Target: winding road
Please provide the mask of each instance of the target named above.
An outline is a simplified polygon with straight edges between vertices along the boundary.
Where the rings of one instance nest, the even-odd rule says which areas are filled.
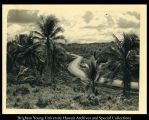
[[[88,80],[88,78],[85,72],[81,70],[80,64],[83,58],[84,57],[74,54],[68,54],[73,56],[76,58],[71,62],[69,63],[68,67],[68,71],[75,76],[79,78],[84,82],[87,82]],[[107,85],[119,87],[123,87],[123,85],[122,80],[112,80],[114,81],[110,84],[106,84]],[[139,85],[138,82],[131,82],[131,88],[133,89],[137,89],[138,90],[139,89]],[[99,81],[100,84],[105,84],[104,82],[106,78],[101,78]]]
[[[79,78],[83,81],[87,81],[88,80],[87,76],[85,72],[81,70],[80,66],[81,60],[82,62],[83,57],[75,54],[70,54],[75,57],[77,58],[75,59],[71,62],[70,63],[68,66],[68,68],[69,72]]]

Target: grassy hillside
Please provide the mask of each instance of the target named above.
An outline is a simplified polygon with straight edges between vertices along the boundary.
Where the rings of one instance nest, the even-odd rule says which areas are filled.
[[[7,106],[8,108],[27,109],[60,109],[81,110],[138,110],[138,95],[133,95],[128,99],[125,98],[122,94],[122,89],[120,90],[113,89],[101,87],[98,87],[98,91],[96,95],[92,93],[92,90],[80,83],[80,80],[73,76],[72,76],[65,72],[64,72],[56,76],[56,85],[48,84],[42,84],[38,85],[34,82],[30,83],[26,82],[17,84],[8,84],[7,93]],[[9,76],[12,78],[13,78],[13,76]]]

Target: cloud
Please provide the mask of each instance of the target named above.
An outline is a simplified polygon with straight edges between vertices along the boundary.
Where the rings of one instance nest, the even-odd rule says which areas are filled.
[[[9,25],[8,29],[7,33],[8,31],[8,34],[12,34],[12,35],[16,34],[16,33],[21,31],[22,30],[22,26],[18,24],[11,24],[13,25]]]
[[[65,25],[67,26],[71,26],[71,22],[66,19],[63,17],[62,17],[60,21],[61,22]]]
[[[118,27],[123,28],[139,28],[140,27],[140,23],[135,21],[128,20],[123,18],[119,18],[117,22],[118,26]]]
[[[36,22],[37,21],[39,17],[38,16],[38,11],[36,10],[37,11],[27,10],[9,10],[8,15],[8,20],[7,18],[8,22],[15,23],[29,23]]]
[[[7,37],[12,38],[14,38],[15,35],[20,34],[27,34],[31,31],[34,30],[38,30],[37,27],[37,25],[33,23],[23,23],[25,24],[19,23],[20,24],[16,23],[8,23],[8,28],[7,33],[9,36]]]
[[[140,14],[134,11],[130,11],[126,13],[130,15],[130,16],[134,16],[136,19],[140,20]]]
[[[107,20],[107,22],[109,26],[113,26],[115,24],[113,19],[111,15],[107,14],[105,15],[107,16],[105,16]]]
[[[57,11],[55,7],[51,7],[47,10],[42,10],[38,11],[34,10],[10,10],[8,16],[8,35],[11,36],[22,33],[27,33],[27,31],[35,30],[39,30],[37,26],[36,27],[36,22],[40,15],[44,15],[47,16],[53,14],[57,17],[60,21],[59,25],[64,28],[64,32],[62,33],[68,41],[69,42],[74,42],[83,43],[88,42],[86,43],[93,42],[101,42],[113,40],[112,35],[112,33],[116,34],[119,37],[121,37],[123,32],[130,32],[139,33],[140,27],[140,20],[135,17],[137,14],[134,12],[128,12],[128,10],[124,11],[107,11],[109,10],[102,11],[99,7],[96,9],[88,9],[90,8],[82,9],[70,8],[65,7],[62,9],[57,9]]]
[[[101,24],[97,26],[87,26],[81,27],[84,29],[94,29],[98,31],[100,31],[107,27],[107,26]]]
[[[94,17],[92,12],[88,11],[87,11],[83,17],[84,21],[87,23],[89,23],[93,18]]]
[[[105,29],[109,28],[110,26],[110,28],[115,26],[115,23],[111,15],[110,15],[106,13],[107,14],[102,15],[104,16],[100,15],[100,17],[97,16],[94,20],[93,18],[92,21],[88,24],[80,28],[87,29],[94,29],[98,31],[99,32],[103,31]]]

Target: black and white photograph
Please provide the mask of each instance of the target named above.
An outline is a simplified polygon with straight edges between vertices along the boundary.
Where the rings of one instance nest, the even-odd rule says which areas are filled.
[[[3,5],[3,37],[2,41],[3,47],[3,82],[2,86],[3,92],[3,113],[13,114],[36,113],[70,113],[99,113],[97,114],[103,113],[108,114],[113,113],[117,113],[121,114],[126,113],[130,114],[145,113],[147,105],[146,100],[147,95],[146,62],[146,46],[147,42],[146,37],[146,5]]]

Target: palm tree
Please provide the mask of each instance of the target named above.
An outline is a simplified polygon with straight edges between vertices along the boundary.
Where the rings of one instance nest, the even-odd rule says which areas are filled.
[[[38,54],[37,50],[40,45],[40,43],[36,42],[35,44],[34,39],[32,32],[28,35],[20,35],[20,37],[16,36],[16,40],[12,41],[7,43],[7,53],[9,56],[8,55],[7,59],[10,59],[10,55],[11,57],[13,65],[15,65],[15,63],[18,63],[20,65],[22,64],[26,66],[31,68],[35,68],[39,62],[40,60],[39,54]]]
[[[7,71],[8,73],[11,72],[11,71],[13,67],[13,51],[15,51],[16,47],[14,43],[14,41],[8,41],[7,46]]]
[[[7,46],[7,72],[11,72],[11,71],[15,65],[15,67],[17,67],[16,64],[16,59],[19,52],[22,48],[23,47],[19,44],[18,44],[16,40],[11,40],[13,41],[8,41]]]
[[[97,64],[94,56],[91,56],[88,62],[87,61],[88,67],[86,71],[87,77],[88,75],[89,80],[91,80],[92,90],[93,93],[95,93],[95,81],[97,73],[97,65],[95,64]]]
[[[93,54],[87,62],[88,67],[87,67],[86,71],[85,71],[88,77],[91,82],[92,87],[92,91],[95,95],[97,91],[96,92],[95,86],[95,82],[97,82],[98,78],[100,78],[102,73],[101,70],[100,65],[105,62],[106,62],[106,60],[103,56],[102,53],[104,52],[96,52],[95,50]]]
[[[127,34],[123,33],[123,39],[122,41],[120,40],[113,34],[113,36],[115,39],[115,43],[116,43],[114,47],[111,47],[110,53],[114,59],[114,60],[119,61],[120,64],[118,64],[118,65],[115,69],[117,70],[119,66],[121,65],[121,66],[123,73],[123,82],[124,84],[123,93],[125,96],[129,96],[131,87],[130,82],[131,84],[131,77],[132,75],[131,70],[131,66],[132,62],[137,61],[139,62],[139,52],[133,52],[135,51],[139,51],[139,39],[137,35],[133,34]],[[132,55],[132,53],[133,53],[135,54]],[[133,56],[133,59],[132,57]]]
[[[39,36],[38,39],[39,39],[44,42],[45,42],[46,46],[46,63],[47,71],[50,76],[49,75],[50,80],[53,80],[53,72],[55,59],[54,61],[54,56],[55,52],[54,54],[56,48],[54,40],[64,39],[64,36],[60,35],[58,35],[59,32],[63,32],[63,29],[62,28],[58,26],[58,22],[59,22],[57,18],[55,16],[51,15],[46,17],[41,16],[40,19],[40,21],[38,23],[39,29],[40,27],[40,32],[38,31],[34,31],[34,33],[35,33]]]

